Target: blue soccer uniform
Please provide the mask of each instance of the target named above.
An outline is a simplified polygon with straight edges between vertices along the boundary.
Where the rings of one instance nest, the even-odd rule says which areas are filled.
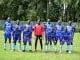
[[[46,39],[45,43],[46,41],[45,46],[46,44],[45,49],[47,51],[49,47],[48,45],[50,42],[50,48],[52,44],[51,40],[52,38],[51,39],[51,34],[53,26],[54,25],[50,23],[46,23],[48,24],[45,24],[45,39]]]
[[[6,49],[6,44],[8,38],[9,40],[10,48],[11,50],[11,37],[12,27],[12,23],[10,21],[6,21],[4,25],[4,39],[5,37],[4,49]]]
[[[56,27],[56,41],[59,40],[60,40],[60,44],[61,44],[62,36],[62,32],[64,28],[65,27],[61,24],[57,24]]]
[[[67,46],[67,51],[68,49],[69,53],[71,52],[71,48],[72,48],[70,45],[72,41],[72,34],[73,36],[72,32],[69,32],[66,27],[66,30],[63,31],[62,36],[61,47],[60,52],[62,52],[62,47],[65,42],[66,42]]]
[[[21,49],[21,38],[22,26],[20,23],[14,23],[13,28],[13,38],[14,42],[13,45],[13,49],[14,51],[16,47],[16,43],[18,39],[19,44],[18,42],[18,47],[20,51]]]
[[[26,24],[24,28],[23,35],[23,45],[24,43],[23,49],[23,53],[26,49],[26,43],[29,42],[29,46],[27,46],[27,49],[29,49],[29,51],[32,51],[32,39],[31,41],[32,37],[32,30],[33,32],[32,24]]]

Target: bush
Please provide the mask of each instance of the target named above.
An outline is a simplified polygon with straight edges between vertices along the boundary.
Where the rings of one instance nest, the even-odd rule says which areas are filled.
[[[0,30],[3,30],[3,28],[4,27],[0,26]]]

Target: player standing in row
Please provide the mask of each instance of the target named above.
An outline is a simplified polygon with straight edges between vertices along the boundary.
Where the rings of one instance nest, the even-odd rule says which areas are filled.
[[[45,49],[47,53],[49,47],[50,49],[52,47],[51,34],[52,32],[53,24],[51,24],[50,19],[48,19],[46,24],[45,25]],[[50,46],[48,46],[49,44],[50,42]]]
[[[33,25],[32,26],[31,21],[27,21],[29,22],[24,26],[23,35],[23,52],[25,52],[26,48],[27,47],[28,50],[29,48],[29,51],[32,51],[32,37]],[[27,46],[26,45],[28,42],[29,44],[29,46]]]
[[[10,50],[11,48],[11,42],[12,30],[12,24],[9,16],[7,19],[7,20],[4,25],[4,39],[5,37],[4,45],[4,49],[6,49],[6,43],[8,39],[9,39]]]
[[[56,46],[58,39],[60,42],[60,52],[61,54],[62,44],[61,46],[62,42],[61,44],[62,38],[62,34],[64,27],[61,20],[59,20],[57,25],[56,23],[56,34],[55,47],[55,52],[56,50]]]
[[[44,27],[40,20],[39,19],[37,23],[34,27],[34,33],[36,38],[35,43],[35,51],[38,51],[36,49],[38,40],[39,38],[41,48],[41,52],[43,49],[42,38],[44,30]]]
[[[75,26],[73,26],[71,21],[70,20],[67,26],[67,28],[68,32],[72,32],[71,37],[71,44],[67,46],[71,46],[70,47],[71,52],[72,51],[73,39],[75,30]],[[67,51],[65,52],[68,52],[68,47],[67,47]]]
[[[21,49],[21,37],[22,27],[19,20],[17,20],[15,24],[14,22],[13,29],[13,50],[17,49],[16,48],[16,43],[18,40],[18,47],[20,51]]]
[[[71,48],[70,44],[71,46],[73,32],[72,31],[68,31],[67,27],[65,27],[63,32],[62,33],[62,40],[61,43],[62,41],[61,46],[62,47],[66,41],[68,53],[71,53],[72,49],[71,51],[72,46]],[[62,49],[61,47],[61,52],[59,53],[62,53]]]

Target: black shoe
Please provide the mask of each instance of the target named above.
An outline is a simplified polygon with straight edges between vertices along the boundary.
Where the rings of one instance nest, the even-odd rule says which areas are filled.
[[[25,50],[22,50],[22,52],[25,52]]]
[[[67,53],[70,51],[66,50]]]

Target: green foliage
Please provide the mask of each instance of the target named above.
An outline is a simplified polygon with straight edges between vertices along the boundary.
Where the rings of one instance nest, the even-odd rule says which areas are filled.
[[[0,0],[0,19],[3,19],[7,17],[7,16],[11,16],[13,20],[19,19],[22,20],[26,20],[24,21],[29,20],[36,20],[37,18],[38,17],[45,21],[46,21],[46,18],[50,18],[52,21],[56,21],[61,17],[63,21],[69,21],[69,20],[78,22],[80,19],[80,0]],[[65,9],[66,10],[63,9],[64,7]]]

